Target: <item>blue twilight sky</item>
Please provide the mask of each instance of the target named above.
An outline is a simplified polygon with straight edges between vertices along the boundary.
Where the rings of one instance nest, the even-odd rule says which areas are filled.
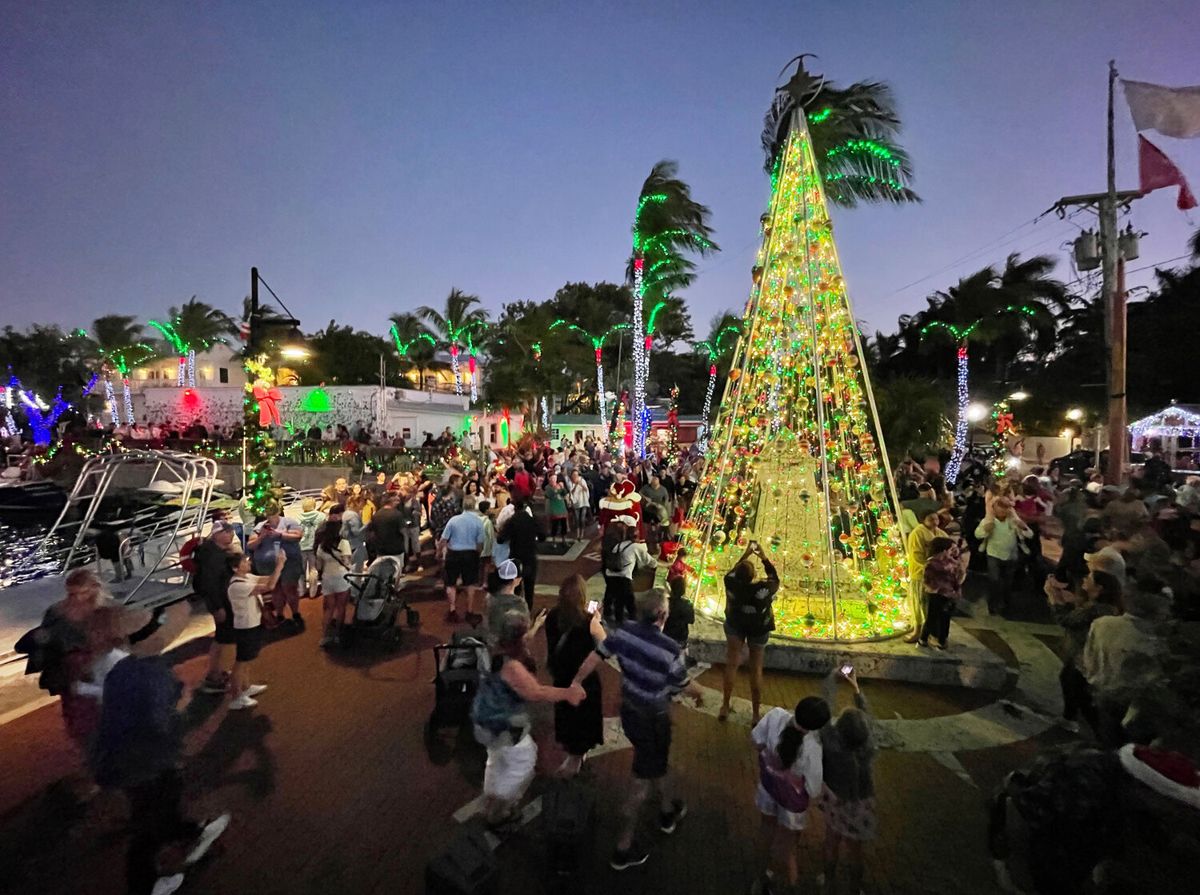
[[[0,2],[0,323],[80,325],[107,311],[157,316],[194,294],[229,311],[239,310],[253,264],[311,330],[332,318],[383,333],[389,313],[441,302],[452,285],[479,294],[492,310],[513,299],[545,299],[566,281],[620,280],[629,247],[629,224],[640,183],[655,160],[676,158],[696,197],[710,206],[722,254],[701,263],[702,275],[688,293],[698,331],[721,309],[742,307],[768,187],[759,146],[760,125],[781,65],[802,50],[821,56],[811,67],[838,81],[886,78],[899,100],[923,206],[837,212],[837,238],[856,312],[871,327],[893,328],[896,315],[920,309],[924,295],[1010,252],[1057,251],[1078,229],[1053,217],[1028,225],[1059,196],[1103,190],[1106,63],[1115,56],[1123,76],[1171,85],[1200,84],[1200,5],[1194,0],[811,2],[253,2]],[[1136,204],[1134,222],[1149,233],[1135,267],[1180,256],[1195,221],[1174,210],[1174,192],[1160,191]],[[1118,186],[1136,186],[1135,134],[1118,94]],[[1153,137],[1200,190],[1200,143]]]

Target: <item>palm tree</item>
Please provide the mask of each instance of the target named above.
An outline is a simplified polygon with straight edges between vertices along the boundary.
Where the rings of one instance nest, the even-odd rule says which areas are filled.
[[[914,323],[920,321],[920,334],[925,335],[942,332],[952,337],[956,347],[958,412],[956,422],[954,451],[945,471],[946,481],[953,485],[966,450],[968,430],[967,411],[969,396],[969,346],[972,342],[1003,346],[994,354],[999,374],[1032,342],[1044,354],[1053,348],[1058,314],[1068,307],[1065,285],[1049,276],[1056,263],[1050,256],[1037,256],[1021,261],[1016,253],[1007,258],[1002,272],[990,266],[960,280],[957,285],[929,298],[929,309],[913,318]]]
[[[804,69],[804,54],[792,60],[798,67],[787,83],[776,89],[774,99],[765,117],[762,138],[766,173],[773,174],[798,110],[804,114],[811,139],[814,157],[830,201],[845,208],[854,208],[860,203],[905,203],[922,201],[909,186],[913,173],[908,153],[896,141],[902,127],[890,86],[878,81],[859,81],[844,88]]]
[[[741,319],[728,311],[714,318],[709,338],[694,345],[695,352],[706,355],[709,363],[709,375],[702,412],[702,430],[698,439],[698,449],[702,455],[706,452],[712,399],[718,374],[718,363],[722,357],[732,351],[741,332]]]
[[[643,313],[644,300],[649,299],[652,308],[665,307],[671,291],[685,287],[695,280],[695,266],[688,254],[707,255],[720,250],[711,240],[710,209],[692,199],[689,185],[678,177],[678,162],[663,160],[655,164],[642,185],[632,227],[633,249],[627,274],[634,291],[633,327],[634,331],[633,350],[635,381],[633,396],[633,416],[636,421],[634,446],[639,455],[643,453],[649,421],[645,408],[645,393],[653,331],[647,328]]]
[[[409,361],[410,369],[417,369],[419,376],[419,384],[423,384],[423,371],[426,364],[433,359],[437,341],[418,316],[410,312],[393,314],[390,318],[391,325],[389,332],[401,361]]]
[[[630,325],[626,323],[619,323],[597,333],[593,333],[576,324],[572,324],[560,319],[553,322],[549,328],[551,332],[564,327],[582,337],[593,348],[596,367],[597,411],[603,423],[605,415],[605,388],[603,364],[603,349],[609,338],[615,334],[629,329]]]
[[[105,315],[93,321],[90,337],[95,356],[108,372],[116,372],[121,376],[123,387],[123,405],[127,423],[134,423],[132,401],[128,376],[131,369],[154,357],[156,352],[152,346],[140,340],[143,328],[132,315]],[[121,422],[110,380],[105,375],[106,396],[115,422]]]
[[[179,356],[180,365],[177,385],[182,386],[186,383],[191,386],[195,386],[195,355],[197,350],[206,350],[216,343],[222,341],[224,336],[233,334],[237,331],[230,316],[193,297],[180,308],[173,307],[169,309],[167,321],[149,320],[148,325],[158,331]]]
[[[477,400],[476,349],[472,336],[478,336],[487,325],[488,315],[484,309],[473,307],[481,302],[478,296],[466,294],[456,288],[452,288],[446,300],[443,312],[428,306],[419,307],[416,313],[419,318],[429,323],[436,337],[449,349],[456,393],[461,396],[463,392],[459,362],[459,352],[464,347],[468,347],[470,354],[469,367],[471,375],[471,401]]]

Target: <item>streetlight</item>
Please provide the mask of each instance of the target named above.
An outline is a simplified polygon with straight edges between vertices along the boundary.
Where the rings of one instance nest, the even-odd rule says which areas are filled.
[[[990,411],[987,405],[977,402],[968,405],[966,417],[968,421],[974,423],[979,422],[986,418]]]
[[[1068,410],[1065,415],[1067,419],[1073,422],[1078,422],[1084,418],[1084,410],[1080,408],[1076,407]]]
[[[1009,395],[1009,400],[1012,401],[1021,402],[1026,400],[1030,397],[1029,393],[1022,390],[1018,390]]]

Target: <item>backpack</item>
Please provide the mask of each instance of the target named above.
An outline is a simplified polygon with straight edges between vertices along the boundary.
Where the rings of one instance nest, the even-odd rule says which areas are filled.
[[[621,573],[624,562],[625,549],[633,546],[631,541],[624,541],[615,545],[603,555],[603,569],[605,573],[617,575]]]
[[[511,727],[511,719],[515,708],[520,702],[520,698],[502,678],[498,669],[483,675],[471,707],[470,717],[475,727],[476,740],[482,745],[487,746]]]

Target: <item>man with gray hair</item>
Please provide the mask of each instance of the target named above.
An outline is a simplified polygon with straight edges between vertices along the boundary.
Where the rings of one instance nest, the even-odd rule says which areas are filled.
[[[662,631],[669,612],[669,594],[665,588],[655,588],[636,597],[637,618],[628,620],[611,632],[607,632],[597,615],[592,616],[591,629],[597,648],[579,668],[572,683],[579,684],[591,673],[603,656],[615,656],[622,672],[622,727],[634,750],[633,770],[634,784],[624,809],[624,823],[610,865],[617,871],[645,863],[649,855],[647,850],[634,841],[643,805],[652,794],[657,797],[659,808],[659,829],[666,834],[672,834],[688,811],[682,799],[671,798],[667,778],[672,729],[669,710],[673,697],[684,692],[691,696],[699,708],[703,701],[701,688],[687,678],[682,648]]]
[[[473,495],[464,498],[463,509],[447,522],[438,541],[438,555],[443,563],[443,577],[449,610],[446,619],[454,624],[459,621],[456,605],[457,588],[460,583],[466,592],[467,604],[466,621],[472,624],[482,621],[482,616],[476,613],[476,594],[480,573],[480,558],[484,540],[484,528],[482,519],[475,511],[477,500]]]

